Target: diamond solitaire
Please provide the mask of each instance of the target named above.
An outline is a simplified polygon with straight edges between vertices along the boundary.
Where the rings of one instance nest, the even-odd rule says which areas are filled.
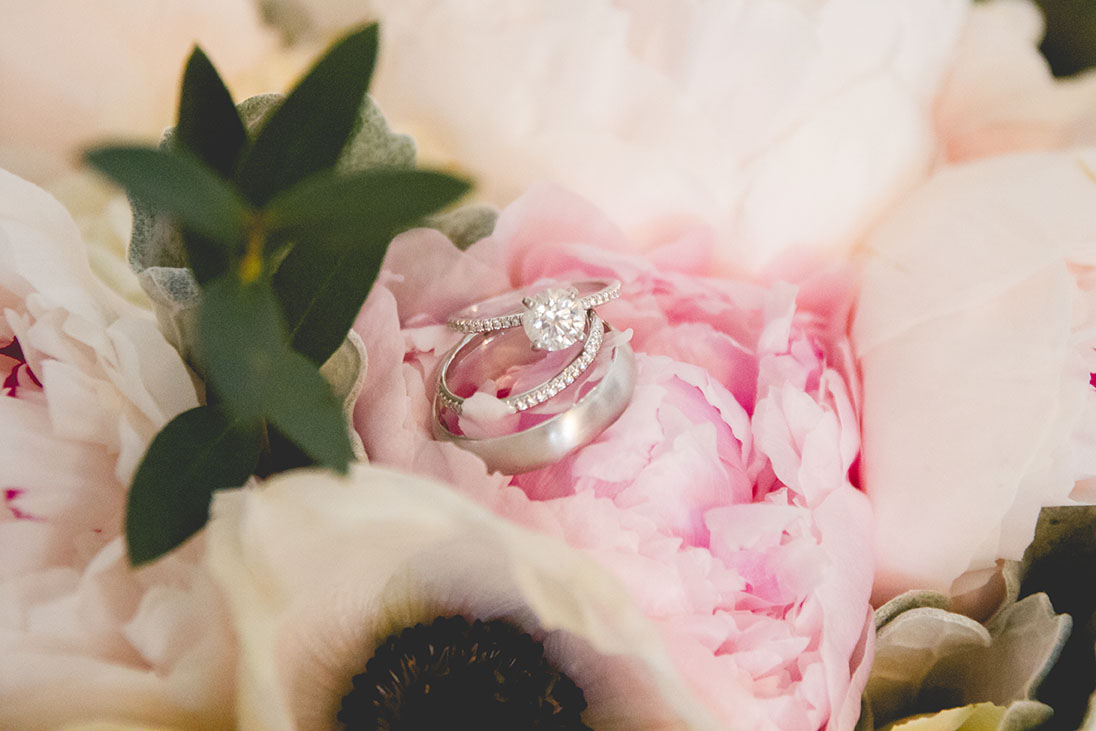
[[[573,288],[566,289],[552,288],[523,299],[524,311],[522,317],[522,325],[534,349],[553,351],[566,349],[582,339],[586,323],[586,308],[580,300],[577,290]]]

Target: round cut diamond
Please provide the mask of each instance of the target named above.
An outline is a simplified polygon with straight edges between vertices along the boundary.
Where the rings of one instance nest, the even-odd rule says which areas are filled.
[[[586,321],[586,312],[579,300],[577,291],[573,289],[547,289],[524,301],[525,309],[522,319],[523,328],[535,348],[552,351],[566,349],[580,340],[584,333]]]

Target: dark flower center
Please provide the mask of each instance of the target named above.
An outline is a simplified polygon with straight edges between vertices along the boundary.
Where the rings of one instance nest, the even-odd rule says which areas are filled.
[[[363,673],[353,678],[353,690],[344,697],[337,717],[347,729],[397,731],[473,728],[485,731],[528,729],[539,731],[590,730],[579,718],[586,705],[584,694],[566,675],[551,667],[545,659],[543,645],[505,621],[469,622],[461,617],[447,617],[416,625],[384,639],[368,662]]]

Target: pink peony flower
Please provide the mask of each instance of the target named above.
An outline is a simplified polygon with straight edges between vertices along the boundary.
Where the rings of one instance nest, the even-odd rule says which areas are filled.
[[[534,188],[502,213],[493,235],[460,253],[440,233],[420,228],[393,241],[382,274],[355,327],[365,340],[371,363],[355,421],[371,460],[443,479],[502,515],[584,549],[620,580],[657,628],[692,690],[730,727],[788,729],[847,728],[854,724],[870,655],[871,518],[866,499],[849,480],[858,453],[857,386],[846,339],[848,290],[840,273],[820,273],[796,286],[710,278],[714,237],[703,228],[653,233],[645,248],[634,244],[586,202],[557,188]],[[542,279],[573,280],[601,277],[620,278],[625,295],[599,310],[613,326],[629,334],[639,362],[637,390],[623,416],[596,440],[552,467],[514,477],[488,473],[479,458],[429,436],[435,365],[456,338],[444,325],[446,315],[465,304]]]
[[[140,458],[154,434],[174,415],[198,402],[186,365],[161,336],[153,318],[103,287],[91,274],[77,228],[65,210],[41,189],[0,170],[0,382],[0,488],[3,498],[0,522],[0,726],[18,728],[53,727],[86,719],[223,727],[230,724],[232,643],[217,590],[200,566],[201,541],[145,569],[130,570],[121,538],[127,486]]]

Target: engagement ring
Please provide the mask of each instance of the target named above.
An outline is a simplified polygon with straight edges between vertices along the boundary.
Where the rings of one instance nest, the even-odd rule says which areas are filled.
[[[514,293],[501,295],[462,309],[450,317],[448,323],[452,329],[465,333],[484,333],[522,326],[534,349],[552,351],[566,349],[581,340],[584,335],[588,311],[620,296],[621,284],[616,280],[595,280],[576,283],[566,287],[549,287],[529,296],[520,297]]]

